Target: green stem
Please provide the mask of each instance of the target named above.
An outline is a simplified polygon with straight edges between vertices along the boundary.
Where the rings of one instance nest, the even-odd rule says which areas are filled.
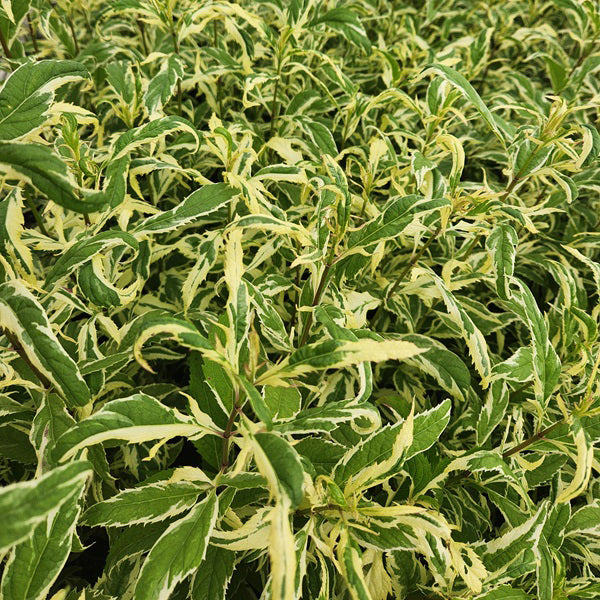
[[[139,29],[143,48],[144,50],[145,55],[147,56],[149,55],[149,51],[146,38],[145,27],[143,21],[139,20],[136,21],[136,22]]]
[[[0,43],[3,49],[4,54],[7,59],[12,59],[13,57],[11,52],[8,46],[7,41],[1,28],[0,29]]]
[[[217,77],[215,81],[216,89],[216,97],[217,103],[219,110],[219,118],[222,119],[223,117],[223,105],[221,92],[219,84],[219,77]],[[213,46],[216,50],[218,42],[217,25],[217,21],[213,20],[212,26],[213,40]]]
[[[45,235],[49,237],[49,235],[46,229],[40,214],[35,205],[32,199],[28,193],[25,193],[24,195],[27,204],[32,213],[37,224],[41,232]]]
[[[277,75],[272,102],[271,111],[271,120],[269,133],[269,137],[273,136],[275,127],[275,123],[278,117],[279,109],[278,97],[280,78],[281,80],[281,72],[282,62],[281,58],[278,53],[277,58]]]
[[[391,298],[414,265],[418,262],[430,246],[437,238],[441,232],[442,229],[441,224],[423,245],[420,250],[407,264],[392,287],[388,292],[386,296],[387,299]]]
[[[30,17],[28,15],[27,20],[28,26],[33,45],[34,49],[34,51],[37,55],[39,53],[39,49],[36,36],[33,27]]]
[[[320,301],[327,284],[331,268],[331,264],[327,263],[324,268],[316,291],[311,306],[312,308],[316,307]],[[306,343],[313,320],[312,310],[307,316],[302,332],[298,346],[299,349]]]
[[[71,33],[74,45],[75,52],[75,56],[79,55],[80,51],[80,49],[77,37],[75,30],[73,21],[70,15],[66,11],[66,17]]]
[[[174,25],[171,22],[171,26],[170,30],[175,52],[176,55],[180,56],[180,49],[178,40]],[[182,115],[182,89],[181,82],[180,78],[177,82],[178,106],[178,112],[181,117]]]
[[[242,407],[239,403],[239,390],[236,386],[235,397],[231,411],[225,428],[223,434],[223,440],[221,452],[221,472],[223,472],[229,467],[229,461],[230,441],[237,416],[241,413]]]

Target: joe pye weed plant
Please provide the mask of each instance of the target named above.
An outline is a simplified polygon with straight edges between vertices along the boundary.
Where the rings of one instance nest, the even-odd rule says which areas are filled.
[[[600,6],[590,0],[427,1],[245,0],[238,2],[180,0],[2,0],[0,9],[3,82],[0,93],[0,597],[5,600],[387,600],[580,600],[600,598],[600,466],[595,446],[600,436],[600,164]]]

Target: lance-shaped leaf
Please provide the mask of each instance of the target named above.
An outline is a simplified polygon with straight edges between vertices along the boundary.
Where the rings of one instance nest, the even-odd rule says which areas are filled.
[[[519,290],[513,292],[513,299],[515,311],[527,325],[531,333],[532,355],[532,362],[534,377],[534,389],[536,397],[542,408],[546,407],[549,399],[557,384],[561,373],[561,362],[555,350],[550,341],[548,331],[544,317],[540,311],[534,297],[526,285],[518,281]]]
[[[27,275],[31,275],[34,271],[32,254],[30,248],[22,241],[22,237],[24,230],[23,202],[21,190],[15,189],[8,193],[6,197],[0,202],[0,250],[5,256],[9,256],[15,268],[20,267]]]
[[[502,585],[489,591],[477,596],[475,600],[531,600],[531,596],[521,589],[514,588],[509,585]]]
[[[259,377],[256,383],[262,385],[286,385],[285,379],[299,376],[310,372],[334,368],[338,368],[355,365],[364,362],[380,362],[388,360],[403,360],[411,358],[425,351],[412,343],[395,340],[382,340],[362,339],[357,341],[335,340],[329,340],[304,346],[279,364],[269,369]]]
[[[290,444],[282,437],[274,433],[256,433],[252,438],[255,443],[253,447],[255,460],[260,472],[267,480],[274,494],[286,494],[293,508],[297,507],[302,501],[304,494],[303,490],[304,472],[299,456]]]
[[[0,512],[3,516],[4,521],[0,531],[0,551],[3,551],[29,537],[35,527],[75,495],[82,492],[86,481],[92,472],[89,463],[81,460],[52,470],[40,478],[24,482],[8,485],[0,489]]]
[[[502,380],[494,380],[488,389],[485,403],[479,415],[476,431],[477,431],[477,442],[480,446],[486,441],[493,431],[503,418],[507,409],[509,400],[509,391],[506,382]]]
[[[66,60],[44,60],[36,62],[27,62],[23,64],[11,74],[0,91],[0,140],[15,140],[43,125],[47,119],[47,112],[51,105],[54,97],[54,91],[60,86],[72,81],[76,81],[88,77],[88,72],[84,65],[74,61]]]
[[[510,297],[510,284],[514,271],[514,267],[518,238],[515,230],[511,225],[505,224],[498,224],[492,231],[486,241],[486,246],[491,255],[494,268],[496,283],[496,287],[499,297],[506,300]]]
[[[174,481],[160,481],[125,490],[107,500],[98,503],[90,507],[82,516],[82,521],[89,526],[99,526],[116,527],[155,522],[176,515],[193,506],[202,490],[206,489],[208,482]]]
[[[84,406],[90,402],[90,392],[75,363],[57,340],[42,306],[20,281],[15,280],[0,285],[0,327],[9,333],[10,338],[17,342],[30,363],[42,377],[51,383],[70,406]]]
[[[182,202],[174,208],[149,217],[135,227],[135,233],[158,233],[173,230],[190,223],[194,220],[212,213],[225,206],[238,191],[223,183],[209,184],[192,193]]]
[[[380,425],[380,417],[376,408],[371,404],[364,402],[359,403],[346,401],[338,402],[328,402],[322,406],[312,407],[301,411],[286,419],[280,419],[273,429],[281,432],[292,433],[329,432],[337,428],[343,422],[366,420],[370,423],[373,430]],[[296,391],[291,388],[270,388],[276,391]]]
[[[85,192],[86,197],[79,197],[84,193],[78,188],[68,170],[67,165],[47,147],[36,144],[28,144],[13,142],[0,142],[0,171],[9,179],[14,179],[28,183],[55,203],[67,209],[80,213],[87,213],[99,211],[107,205],[107,199],[102,192],[93,193]]]
[[[312,20],[308,25],[310,28],[320,24],[324,24],[337,30],[345,36],[351,42],[367,51],[371,50],[371,44],[366,32],[359,19],[357,14],[345,6],[340,6],[332,9]]]
[[[585,492],[592,472],[592,466],[594,458],[594,446],[588,434],[579,418],[574,418],[572,424],[572,429],[575,445],[577,451],[576,458],[576,467],[574,475],[568,486],[561,490],[556,500],[557,504],[565,503]]]
[[[135,589],[135,600],[167,600],[175,586],[201,566],[205,556],[209,540],[218,516],[218,502],[215,494],[211,493],[201,502],[196,505],[186,516],[172,524],[163,534],[154,545],[150,551],[141,569]]]
[[[490,574],[497,575],[510,567],[513,562],[518,560],[525,551],[535,551],[541,539],[543,526],[548,515],[548,509],[547,502],[542,502],[538,508],[536,513],[518,527],[514,527],[502,536],[487,543],[481,550],[481,557]]]
[[[151,311],[134,320],[121,340],[120,349],[132,348],[136,359],[146,370],[153,372],[150,366],[142,356],[142,348],[145,342],[156,336],[165,336],[175,341],[179,344],[193,350],[198,350],[204,355],[219,363],[227,365],[226,359],[214,350],[205,336],[200,333],[194,325],[183,320],[175,318],[168,314],[161,311]]]
[[[589,536],[600,536],[600,500],[595,500],[588,505],[580,508],[573,514],[567,524],[565,532],[567,536],[575,536],[580,535],[584,537]]]
[[[313,242],[309,232],[302,225],[287,221],[268,215],[253,214],[241,217],[232,223],[230,227],[234,229],[238,228],[251,229],[255,229],[264,232],[270,232],[282,235],[288,235],[297,240],[304,246],[311,246]]]
[[[506,379],[522,383],[528,381],[533,377],[532,370],[532,353],[533,351],[531,347],[519,347],[515,353],[503,362],[495,364],[492,369],[493,379]]]
[[[197,145],[199,141],[198,135],[192,123],[182,117],[172,115],[155,119],[151,122],[130,130],[121,135],[116,142],[113,151],[112,160],[117,160],[129,154],[145,143],[154,142],[168,135],[177,131],[184,131],[192,134],[195,139]]]
[[[104,405],[102,409],[77,424],[66,432],[57,440],[54,455],[57,459],[63,462],[74,456],[81,449],[96,444],[118,440],[123,440],[129,443],[139,443],[159,439],[168,439],[178,436],[192,437],[205,431],[204,427],[174,409],[165,406],[154,398],[141,392],[127,397],[111,401]]]
[[[177,55],[171,55],[163,64],[159,72],[150,81],[144,98],[147,110],[151,118],[154,118],[162,112],[163,107],[169,100],[173,94],[178,81],[182,79],[184,74],[181,58]]]
[[[287,600],[295,597],[295,584],[297,564],[293,530],[290,521],[290,498],[284,497],[278,499],[275,506],[269,513],[270,526],[270,539],[269,550],[271,573],[271,600]]]
[[[413,419],[410,443],[404,447],[402,443],[402,436],[408,436],[408,431],[403,429],[406,421],[401,421],[393,425],[389,425],[377,431],[351,448],[336,465],[333,471],[333,477],[340,485],[345,484],[362,471],[367,470],[373,465],[386,463],[385,471],[374,473],[373,480],[379,480],[397,469],[401,461],[405,461],[431,447],[437,440],[449,422],[451,405],[450,400],[446,400],[435,408],[417,415]],[[368,483],[366,478],[361,475],[361,485]],[[393,462],[389,459],[394,456]]]
[[[341,571],[349,590],[352,600],[372,600],[364,575],[361,556],[359,548],[349,535],[348,529],[344,526],[337,547],[337,555],[338,561]]]
[[[503,144],[505,143],[503,134],[494,116],[485,104],[475,89],[463,75],[450,67],[438,64],[428,66],[428,71],[432,71],[439,74],[462,94],[464,98],[471,102],[484,120]]]
[[[461,305],[449,289],[443,279],[432,271],[428,270],[441,295],[450,316],[459,329],[462,336],[469,350],[474,365],[481,378],[483,387],[486,388],[489,384],[491,373],[491,362],[489,357],[487,344],[484,337],[467,312]]]
[[[351,194],[348,186],[348,182],[344,172],[337,162],[327,154],[322,156],[324,164],[331,181],[328,188],[334,192],[337,198],[337,226],[336,235],[338,240],[342,239],[349,223],[351,207]]]
[[[428,200],[416,194],[403,197],[398,197],[389,202],[379,216],[368,222],[362,227],[348,236],[348,251],[358,248],[366,248],[383,241],[390,240],[400,235],[413,220],[417,214],[423,215],[438,209],[449,206],[449,201],[445,199],[438,199]]]
[[[440,343],[423,335],[413,334],[402,335],[403,340],[414,344],[425,351],[405,361],[409,364],[413,365],[434,378],[441,387],[455,398],[465,399],[471,383],[470,373],[464,362],[455,354],[447,349]]]
[[[226,593],[229,582],[233,573],[235,562],[235,553],[224,548],[209,545],[201,568],[196,571],[191,589],[191,600],[225,600]]]
[[[45,598],[51,586],[61,571],[69,556],[80,510],[79,501],[85,486],[85,479],[81,478],[74,490],[65,502],[57,509],[53,508],[47,519],[36,525],[30,537],[16,546],[7,563],[2,579],[2,597],[13,600],[31,600]]]
[[[222,236],[213,232],[198,246],[197,253],[197,258],[193,267],[188,273],[182,288],[182,300],[185,311],[187,311],[192,303],[199,287],[205,280],[210,270],[214,265],[217,259],[218,252],[223,240]]]
[[[57,260],[46,276],[45,287],[49,291],[80,266],[92,260],[96,255],[105,254],[115,248],[122,248],[137,252],[139,244],[135,237],[126,232],[115,230],[109,230],[81,239],[69,247]]]

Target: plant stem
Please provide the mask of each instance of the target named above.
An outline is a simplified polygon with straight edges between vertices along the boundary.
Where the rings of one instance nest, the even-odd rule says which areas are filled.
[[[230,439],[232,435],[233,427],[238,414],[241,413],[242,408],[239,402],[239,390],[236,386],[235,397],[232,408],[225,428],[223,434],[223,439],[221,455],[221,472],[225,471],[229,465],[229,459]]]
[[[4,54],[7,59],[12,59],[13,57],[11,52],[8,46],[7,41],[1,28],[0,29],[0,43],[2,46]]]
[[[175,52],[176,55],[180,56],[180,49],[176,31],[172,22],[170,30]],[[178,104],[178,112],[181,117],[182,115],[182,89],[181,82],[180,78],[177,82]]]
[[[70,15],[68,12],[65,12],[66,18],[71,32],[74,45],[75,55],[75,56],[79,55],[80,51],[80,49],[77,37],[74,26],[74,24]]]
[[[500,202],[505,202],[508,197],[512,192],[514,188],[520,180],[521,175],[525,168],[526,168],[536,152],[533,152],[532,155],[525,164],[514,177],[513,177],[500,197]],[[462,256],[457,258],[457,260],[464,261],[471,255],[482,236],[482,234],[478,233],[470,244],[465,252]]]
[[[331,264],[327,263],[324,268],[317,288],[311,306],[313,309],[319,303],[326,286],[330,272]],[[308,315],[304,325],[298,346],[299,349],[306,343],[313,320],[312,310]]]
[[[278,117],[279,110],[278,95],[279,89],[279,85],[281,77],[282,60],[278,52],[277,59],[277,75],[272,102],[271,111],[271,120],[269,133],[269,137],[272,137],[274,132],[275,127],[275,123]]]
[[[36,36],[33,27],[30,17],[28,15],[27,20],[28,26],[33,45],[35,54],[39,53],[39,49]]]
[[[147,43],[145,31],[145,27],[143,21],[139,20],[136,21],[136,22],[138,26],[140,33],[143,49],[147,57],[149,55],[149,51]]]
[[[32,213],[37,224],[40,230],[44,235],[49,236],[42,219],[41,216],[29,194],[25,193],[24,195],[27,204]]]
[[[566,422],[562,419],[556,422],[545,429],[533,435],[529,438],[520,443],[502,454],[502,458],[506,459],[518,453],[527,448],[536,442],[542,439],[548,435],[553,431],[559,426]]]
[[[49,380],[44,376],[30,360],[23,348],[16,337],[12,333],[7,330],[0,329],[0,332],[4,332],[13,348],[21,358],[29,367],[32,371],[39,379],[42,384],[45,388],[50,388],[51,384]]]
[[[392,287],[388,292],[385,299],[388,299],[393,296],[397,289],[414,265],[418,262],[429,247],[437,238],[441,232],[442,227],[440,225],[423,245],[420,250],[407,264],[400,274]]]
[[[600,29],[599,32],[596,32],[591,40],[589,48],[585,51],[586,52],[582,51],[578,59],[569,72],[566,79],[569,80],[577,68],[579,68],[584,61],[592,52],[597,38],[600,33]]]
[[[219,83],[219,77],[217,77],[215,81],[216,89],[216,97],[217,103],[219,110],[219,118],[222,119],[223,117],[223,108],[222,97],[220,88]],[[212,26],[213,40],[213,46],[216,50],[218,41],[217,25],[217,21],[213,20]]]

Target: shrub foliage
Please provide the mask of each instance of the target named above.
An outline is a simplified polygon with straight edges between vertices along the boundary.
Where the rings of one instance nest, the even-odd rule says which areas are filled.
[[[353,0],[245,0],[241,2],[176,0],[2,0],[0,14],[4,83],[0,91],[0,481],[0,596],[5,600],[203,600],[236,599],[379,600],[394,599],[580,600],[600,597],[600,477],[594,445],[600,437],[599,368],[600,221],[599,116],[600,10],[596,1]]]

